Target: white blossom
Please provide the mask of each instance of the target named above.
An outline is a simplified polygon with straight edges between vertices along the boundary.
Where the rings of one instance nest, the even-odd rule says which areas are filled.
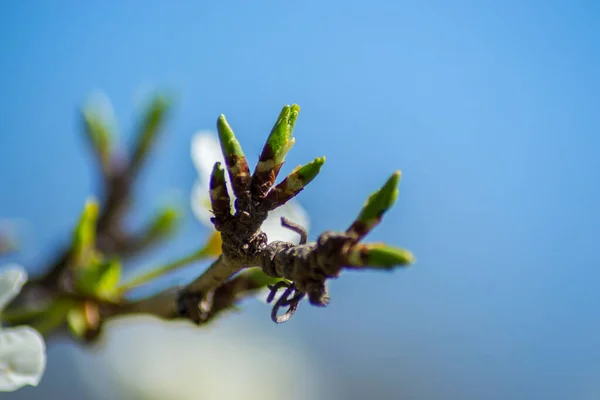
[[[46,363],[46,352],[45,343],[41,335],[34,329],[28,326],[18,326],[13,328],[0,329],[0,391],[14,391],[26,385],[37,386],[44,372]],[[17,296],[27,279],[27,273],[22,267],[13,264],[0,269],[0,321],[2,310]]]
[[[225,165],[223,156],[217,136],[209,131],[200,131],[193,137],[191,147],[191,156],[199,176],[193,187],[191,198],[191,207],[198,220],[207,226],[212,227],[210,219],[213,215],[210,210],[209,185],[211,172],[215,163],[220,162]],[[285,217],[307,229],[309,228],[309,219],[306,211],[293,199],[284,205],[270,212],[268,217],[260,228],[266,233],[270,242],[277,240],[298,244],[300,238],[298,234],[281,226],[281,217]],[[233,206],[234,197],[230,182],[226,182]]]
[[[89,387],[91,398],[106,400],[118,398],[137,400],[167,399],[172,400],[287,400],[336,398],[328,394],[335,391],[336,383],[318,361],[310,346],[300,340],[292,333],[283,336],[275,334],[275,329],[262,328],[251,322],[251,317],[222,318],[216,323],[199,329],[187,321],[164,321],[147,315],[136,315],[108,321],[105,327],[102,352],[77,352],[76,363],[77,372]]]

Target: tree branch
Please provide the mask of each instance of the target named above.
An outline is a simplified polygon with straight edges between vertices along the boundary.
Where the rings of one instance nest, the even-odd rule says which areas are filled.
[[[301,244],[277,241],[269,243],[267,236],[260,228],[269,213],[294,198],[317,176],[325,160],[323,156],[296,168],[276,186],[276,180],[287,153],[294,143],[292,132],[299,110],[297,105],[284,107],[267,140],[252,176],[242,149],[224,116],[219,117],[217,125],[226,168],[234,192],[230,194],[227,187],[224,168],[216,162],[211,174],[209,195],[214,216],[211,220],[219,234],[221,255],[191,283],[181,289],[170,289],[145,299],[134,301],[127,300],[117,286],[120,265],[118,260],[108,259],[103,255],[128,254],[128,245],[148,243],[170,220],[168,214],[150,227],[147,237],[136,240],[122,231],[122,219],[129,205],[133,181],[151,148],[168,104],[164,99],[157,99],[150,108],[138,136],[131,163],[111,169],[104,205],[96,224],[96,211],[93,221],[83,218],[85,230],[77,229],[76,239],[86,243],[86,259],[75,262],[78,270],[89,274],[69,274],[75,246],[59,256],[46,275],[26,286],[24,293],[36,292],[27,288],[41,288],[54,299],[66,297],[74,308],[58,311],[52,326],[58,330],[68,322],[77,335],[87,340],[97,337],[106,319],[129,314],[150,314],[165,319],[186,318],[198,324],[205,324],[261,288],[273,283],[269,301],[273,300],[279,288],[287,288],[273,306],[272,319],[278,323],[287,321],[306,295],[312,305],[323,307],[330,301],[325,281],[339,276],[344,268],[387,270],[412,263],[414,259],[410,252],[380,243],[363,244],[359,242],[381,221],[382,216],[394,203],[398,195],[399,171],[395,172],[380,189],[370,196],[357,217],[344,232],[325,231],[313,243],[306,243],[306,230],[290,221],[282,219],[283,226],[301,235]],[[144,275],[123,288],[131,289],[202,256],[218,254],[214,249],[206,253],[204,249]],[[75,328],[67,313],[77,311],[87,323],[87,331],[82,333],[79,324]],[[262,272],[261,278],[243,269],[258,266]],[[279,308],[288,306],[288,311],[282,316],[277,315]],[[235,210],[232,214],[230,199],[235,195]]]
[[[135,314],[149,314],[166,320],[181,318],[178,308],[177,299],[180,295],[180,291],[176,288],[172,288],[148,298],[136,301],[127,301],[117,304],[103,304],[101,308],[101,315],[103,319],[114,318],[114,317]],[[216,289],[212,298],[212,302],[211,307],[198,323],[207,323],[223,312],[234,307],[238,303],[245,298],[252,297],[261,289],[265,287],[265,282],[260,282],[249,275],[242,274],[222,284]]]

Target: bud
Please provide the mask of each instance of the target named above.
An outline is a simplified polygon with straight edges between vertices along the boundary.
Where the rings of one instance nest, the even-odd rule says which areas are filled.
[[[101,326],[101,319],[98,305],[89,301],[85,301],[72,307],[68,312],[66,316],[67,323],[73,335],[82,340],[93,340],[99,335]]]
[[[85,132],[91,145],[99,160],[105,174],[110,173],[110,166],[113,136],[111,133],[110,125],[105,116],[93,106],[86,106],[82,112]]]
[[[300,109],[298,105],[295,104],[291,106],[288,105],[284,106],[270,134],[264,147],[252,177],[251,191],[254,196],[260,198],[264,198],[267,194],[275,182],[286,155],[294,144],[295,140],[292,136],[293,129]]]
[[[164,95],[157,95],[152,100],[148,106],[142,118],[141,124],[134,142],[133,152],[131,162],[131,167],[134,171],[138,169],[147,157],[164,123],[166,116],[172,105],[172,101]]]
[[[103,262],[95,262],[77,270],[75,286],[79,292],[103,299],[111,300],[117,298],[119,294],[117,286],[119,282],[121,274],[121,264],[118,259],[114,258]]]
[[[75,266],[81,266],[91,262],[95,251],[96,227],[99,211],[99,203],[94,199],[87,200],[79,221],[74,231],[73,237],[72,254],[72,260]]]
[[[380,243],[374,243],[372,244],[360,244],[351,248],[347,256],[347,262],[349,267],[371,267],[387,269],[391,269],[398,266],[404,266],[414,262],[414,256],[409,251]]]
[[[175,208],[171,207],[166,207],[161,209],[151,222],[146,235],[151,238],[157,238],[166,236],[174,232],[177,225],[178,220],[180,219],[180,215],[179,211]]]
[[[234,193],[237,198],[247,195],[250,182],[249,168],[240,144],[236,139],[233,131],[227,122],[223,114],[218,118],[217,127],[222,151],[226,164],[227,169],[231,180]]]
[[[220,162],[216,162],[211,173],[209,194],[213,213],[217,219],[224,219],[231,215],[231,201],[226,184],[224,172]]]
[[[268,193],[266,200],[271,203],[270,210],[274,209],[284,204],[303,190],[319,173],[325,161],[325,157],[320,157],[303,166],[299,166],[292,171],[286,178]]]
[[[358,217],[353,224],[349,227],[347,231],[350,235],[355,237],[357,242],[367,234],[380,222],[383,215],[394,203],[398,197],[399,191],[398,186],[401,174],[400,171],[396,171],[388,180],[381,189],[372,194],[365,203]]]

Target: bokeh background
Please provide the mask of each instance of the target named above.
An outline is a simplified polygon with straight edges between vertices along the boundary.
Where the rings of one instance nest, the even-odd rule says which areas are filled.
[[[245,302],[243,312],[220,319],[210,330],[197,331],[184,324],[165,325],[153,320],[115,322],[102,343],[88,350],[65,339],[50,341],[48,370],[40,386],[0,395],[3,399],[210,398],[228,386],[230,398],[256,398],[251,385],[269,394],[282,385],[290,389],[282,398],[347,399],[600,399],[599,253],[596,249],[600,224],[600,74],[600,4],[592,1],[306,1],[104,1],[8,1],[0,3],[0,89],[0,216],[21,224],[21,254],[2,261],[19,261],[35,274],[67,241],[85,199],[99,190],[94,167],[81,129],[78,111],[88,95],[102,90],[112,100],[123,142],[129,139],[143,101],[157,88],[177,94],[177,108],[137,189],[136,218],[142,221],[161,205],[175,203],[188,210],[182,229],[170,245],[136,261],[130,272],[179,256],[199,245],[209,233],[189,212],[188,198],[196,174],[189,156],[191,136],[200,129],[213,129],[217,115],[225,112],[253,163],[282,105],[296,102],[303,108],[295,132],[297,142],[283,171],[322,155],[328,156],[323,172],[298,199],[311,215],[311,240],[324,230],[346,228],[368,195],[396,169],[403,170],[399,202],[369,238],[411,249],[418,257],[415,267],[393,273],[348,273],[330,285],[333,300],[327,310],[302,306],[291,322],[278,327],[269,320],[269,307],[258,301]],[[178,284],[194,277],[201,265],[162,283]],[[153,390],[133,391],[135,385]]]

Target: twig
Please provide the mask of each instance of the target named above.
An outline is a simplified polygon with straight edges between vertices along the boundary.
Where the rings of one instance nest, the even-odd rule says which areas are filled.
[[[156,269],[151,269],[149,272],[134,278],[120,287],[121,292],[125,292],[138,287],[159,277],[174,271],[183,266],[202,260],[205,256],[204,252],[201,249],[179,259],[169,263]]]
[[[278,289],[286,287],[284,293],[275,303],[271,316],[276,323],[286,322],[293,314],[305,295],[313,305],[324,307],[330,302],[325,280],[338,277],[344,268],[387,270],[412,263],[414,258],[410,252],[382,244],[360,244],[361,240],[379,223],[398,195],[399,171],[395,172],[381,189],[371,195],[356,219],[345,232],[323,232],[314,243],[307,243],[306,229],[282,217],[282,225],[301,235],[300,245],[279,241],[269,243],[266,235],[260,228],[269,212],[284,204],[303,190],[318,174],[325,160],[320,157],[307,164],[296,168],[281,182],[274,186],[286,154],[294,143],[291,133],[299,110],[298,105],[284,107],[267,141],[252,176],[240,145],[224,117],[220,117],[217,124],[227,172],[235,195],[235,213],[231,212],[230,199],[225,178],[225,169],[219,163],[215,164],[211,176],[209,193],[214,216],[212,221],[222,240],[222,254],[190,284],[181,289],[171,289],[139,301],[126,300],[106,301],[72,293],[73,283],[66,272],[70,264],[71,250],[62,253],[45,276],[31,283],[56,296],[71,295],[70,299],[82,303],[90,315],[90,330],[83,337],[90,340],[100,332],[103,321],[109,318],[136,313],[151,314],[164,319],[186,318],[198,324],[207,323],[224,311],[232,308],[242,299],[267,285],[242,271],[250,267],[259,267],[267,277],[285,279],[272,286],[269,301],[273,301]],[[105,199],[97,226],[97,251],[110,254],[119,253],[125,254],[136,241],[122,231],[121,223],[130,201],[132,184],[153,142],[166,104],[159,101],[154,104],[140,132],[132,162],[120,168],[112,168]],[[183,265],[196,260],[199,252],[155,270],[123,286],[126,291]],[[56,330],[64,325],[64,320],[48,321]],[[277,315],[280,307],[289,307],[283,315]]]

